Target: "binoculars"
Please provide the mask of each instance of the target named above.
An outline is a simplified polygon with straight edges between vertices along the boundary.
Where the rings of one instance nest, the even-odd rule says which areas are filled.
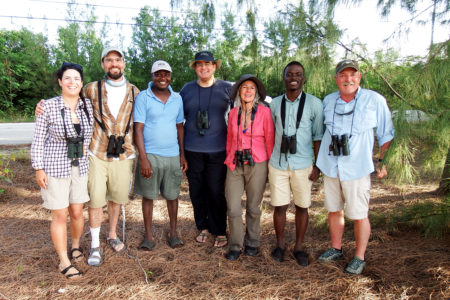
[[[120,136],[116,137],[115,135],[110,135],[109,137],[107,149],[107,156],[108,158],[115,157],[117,158],[121,154],[125,152],[125,150],[123,148],[124,141],[124,137]]]
[[[342,153],[343,156],[347,156],[350,155],[350,151],[348,143],[349,139],[348,134],[344,134],[339,137],[338,135],[332,135],[331,138],[331,143],[329,146],[329,151],[333,153],[333,156],[338,156]]]
[[[68,158],[72,159],[72,165],[74,166],[78,166],[78,164],[79,164],[77,159],[82,157],[83,155],[83,137],[78,137],[74,138],[67,138],[67,150]]]
[[[287,153],[296,154],[296,145],[297,147],[296,135],[289,136],[283,135],[282,138],[281,142],[280,153]]]
[[[199,134],[202,136],[206,135],[204,129],[209,129],[210,125],[209,117],[208,115],[208,111],[198,111],[197,114],[197,127],[199,130]]]
[[[255,165],[255,163],[249,149],[245,149],[242,151],[235,151],[235,158],[232,163],[236,163],[236,166],[241,167],[243,166],[246,161],[250,167]]]

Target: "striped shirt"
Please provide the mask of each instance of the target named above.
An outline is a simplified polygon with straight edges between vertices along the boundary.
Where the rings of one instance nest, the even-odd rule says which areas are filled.
[[[99,122],[103,119],[106,129],[106,134],[103,130],[97,120],[94,125],[94,131],[91,143],[89,148],[90,152],[100,159],[112,162],[113,158],[108,158],[107,155],[108,137],[111,135],[115,135],[116,137],[124,135],[133,107],[134,102],[132,88],[134,91],[134,98],[138,95],[139,91],[136,87],[128,82],[126,84],[126,94],[120,110],[117,119],[112,115],[108,105],[107,93],[105,85],[105,80],[101,80],[102,107],[103,115],[100,116],[98,93],[98,85],[97,81],[88,84],[83,88],[84,95],[92,100],[92,103],[94,111],[94,116]],[[135,154],[135,150],[133,144],[133,119],[131,115],[130,128],[127,135],[125,137],[123,147],[125,152],[120,155],[119,159],[123,160]]]
[[[78,136],[72,122],[71,113],[71,109],[65,106],[61,95],[45,101],[42,105],[44,111],[41,115],[37,116],[33,141],[31,147],[31,157],[32,167],[36,170],[43,169],[48,176],[60,178],[66,178],[71,176],[71,165],[72,159],[68,158],[66,137],[64,129],[64,122],[67,130],[67,138],[76,137]],[[84,137],[83,146],[83,157],[78,158],[80,174],[82,176],[86,175],[88,171],[88,165],[87,152],[93,131],[93,113],[91,101],[86,97],[86,107],[90,118],[86,116],[83,102],[80,99],[75,110],[75,114],[80,121],[81,131]],[[61,111],[64,108],[64,121]]]

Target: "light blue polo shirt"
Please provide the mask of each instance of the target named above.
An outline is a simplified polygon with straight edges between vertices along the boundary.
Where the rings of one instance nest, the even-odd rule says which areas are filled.
[[[274,98],[270,104],[271,112],[275,127],[275,145],[270,160],[271,167],[286,171],[289,166],[289,170],[297,170],[306,168],[312,165],[314,155],[312,142],[321,140],[323,133],[323,120],[322,103],[318,98],[306,93],[305,103],[302,118],[296,133],[296,127],[297,113],[302,92],[294,102],[286,101],[285,127],[284,131],[285,135],[290,136],[296,134],[297,144],[297,149],[296,154],[287,153],[287,156],[282,152],[280,158],[280,149],[283,132],[281,117],[281,106],[283,95]]]
[[[181,96],[177,93],[169,86],[170,95],[165,104],[154,95],[151,89],[153,82],[150,82],[147,90],[140,92],[136,98],[135,102],[133,115],[135,123],[144,123],[144,128],[143,132],[145,148],[145,152],[165,157],[173,157],[179,155],[179,148],[176,124],[183,123],[184,119],[183,105]]]
[[[347,103],[340,98],[339,92],[332,93],[325,97],[323,104],[325,130],[316,164],[321,171],[329,177],[337,178],[338,172],[341,181],[360,179],[374,171],[374,166],[372,158],[372,154],[374,142],[374,133],[373,129],[376,128],[376,134],[379,145],[382,145],[394,138],[394,129],[389,108],[384,97],[373,91],[361,88],[359,88],[353,100]],[[332,134],[340,136],[346,134],[350,137],[349,142],[350,156],[334,156],[329,150]],[[354,109],[353,114],[349,113]]]

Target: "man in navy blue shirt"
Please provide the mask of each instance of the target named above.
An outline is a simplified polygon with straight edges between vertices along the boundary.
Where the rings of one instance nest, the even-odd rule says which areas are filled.
[[[226,202],[224,192],[224,186],[226,175],[226,167],[224,163],[226,155],[226,144],[227,128],[225,117],[232,104],[230,97],[231,83],[214,78],[214,72],[221,67],[221,59],[214,59],[213,54],[207,50],[196,53],[194,61],[190,62],[190,67],[194,69],[198,78],[184,85],[180,93],[182,97],[185,117],[185,154],[189,167],[187,173],[190,196],[193,206],[196,225],[199,233],[195,240],[200,243],[205,243],[209,234],[216,235],[214,247],[223,247],[227,245],[226,232]]]

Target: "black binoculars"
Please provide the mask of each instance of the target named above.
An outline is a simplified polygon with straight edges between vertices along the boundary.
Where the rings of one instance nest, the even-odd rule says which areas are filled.
[[[205,135],[205,133],[204,129],[209,129],[210,125],[209,117],[208,115],[208,111],[200,111],[200,109],[197,113],[197,128],[199,129],[199,133],[201,136]]]
[[[282,138],[281,142],[280,153],[287,153],[296,154],[296,145],[297,147],[296,135],[289,136],[283,135]]]
[[[67,143],[67,152],[68,158],[72,159],[72,166],[76,166],[75,167],[79,165],[78,158],[81,158],[83,155],[83,137],[77,137],[75,138],[68,138],[66,139]]]
[[[235,158],[232,163],[236,163],[236,166],[241,167],[247,162],[249,166],[254,166],[255,164],[255,163],[249,149],[245,149],[242,151],[235,151]]]
[[[74,138],[67,138],[67,144],[68,150],[67,148],[68,158],[74,159],[75,158],[81,158],[83,155],[83,137],[78,137]]]
[[[338,156],[342,153],[343,156],[347,156],[350,155],[350,151],[348,143],[349,139],[348,134],[344,134],[339,137],[338,135],[332,135],[331,138],[332,138],[331,143],[329,146],[329,151],[333,153],[333,156]]]
[[[115,135],[110,135],[109,137],[107,149],[107,156],[108,158],[115,157],[117,158],[121,154],[125,152],[125,150],[123,148],[124,141],[124,137],[120,136],[116,137]]]

